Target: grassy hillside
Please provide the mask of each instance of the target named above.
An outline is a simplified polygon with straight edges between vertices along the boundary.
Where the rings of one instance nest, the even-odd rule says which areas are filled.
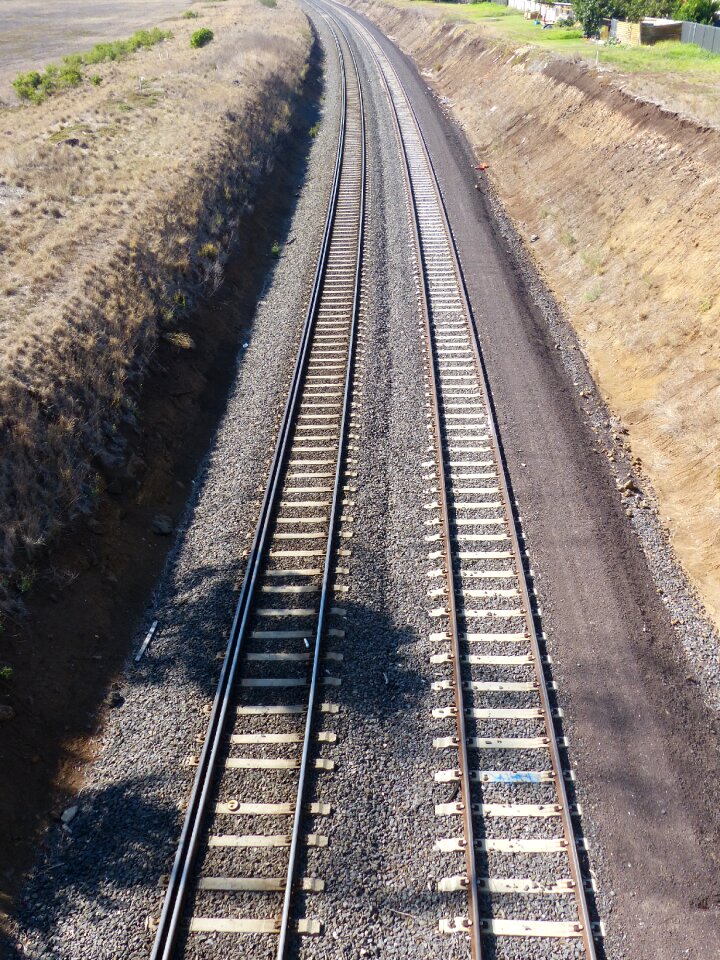
[[[0,511],[0,599],[4,604],[31,584],[33,554],[73,514],[90,508],[100,487],[102,471],[124,461],[123,425],[132,424],[147,362],[160,336],[184,350],[193,346],[182,325],[194,302],[218,284],[227,252],[236,241],[237,218],[269,164],[278,135],[285,129],[292,99],[304,73],[311,40],[305,20],[292,0],[270,6],[254,0],[194,4],[196,16],[163,23],[173,36],[117,59],[91,58],[77,83],[57,87],[38,104],[27,103],[0,111],[0,210],[5,225],[0,243]],[[189,37],[201,27],[213,30],[213,40],[194,50]]]

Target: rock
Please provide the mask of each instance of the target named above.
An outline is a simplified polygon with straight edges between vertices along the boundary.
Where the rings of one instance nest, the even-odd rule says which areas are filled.
[[[110,452],[106,450],[100,450],[95,457],[94,461],[105,476],[112,476],[123,467],[123,458],[114,455]]]
[[[158,514],[153,518],[152,525],[152,531],[157,535],[171,535],[173,531],[173,523],[171,518],[163,514]]]
[[[15,712],[13,708],[9,706],[5,705],[0,705],[0,722],[9,721],[15,718]]]
[[[129,458],[125,471],[125,475],[128,480],[138,480],[147,468],[147,465],[143,459],[138,455],[134,453]]]
[[[78,812],[78,805],[73,806],[69,807],[61,814],[61,820],[63,824],[68,825],[75,817]]]
[[[540,237],[536,234],[532,234],[530,238],[531,243],[532,242],[536,242],[539,238]]]
[[[107,698],[108,705],[112,708],[116,708],[121,706],[124,702],[124,698],[120,692],[116,690],[111,691]]]

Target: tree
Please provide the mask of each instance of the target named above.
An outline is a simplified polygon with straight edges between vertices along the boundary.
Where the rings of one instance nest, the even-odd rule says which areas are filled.
[[[675,5],[673,10],[673,14],[676,19],[705,24],[713,24],[715,21],[714,14],[720,7],[720,0],[678,0]]]
[[[583,29],[584,35],[589,37],[598,33],[602,20],[615,15],[617,10],[617,0],[574,0],[573,5],[574,12]]]
[[[622,9],[615,15],[632,22],[638,22],[646,17],[670,18],[674,17],[674,10],[680,0],[626,0],[622,5]]]

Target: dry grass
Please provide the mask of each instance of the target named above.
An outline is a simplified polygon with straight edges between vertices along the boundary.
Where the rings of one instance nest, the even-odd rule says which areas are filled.
[[[197,21],[180,19],[172,23],[173,39],[118,63],[101,64],[93,69],[103,80],[57,95],[42,104],[2,111],[0,158],[0,305],[0,577],[0,602],[7,603],[14,571],[72,515],[92,502],[98,456],[122,453],[121,425],[134,419],[134,405],[147,363],[159,335],[183,340],[182,317],[197,299],[218,283],[228,250],[237,240],[237,215],[252,198],[253,186],[265,171],[278,136],[285,126],[308,54],[310,38],[306,22],[292,0],[280,0],[275,10],[253,0],[196,4],[216,39],[206,48],[192,51],[188,41]]]

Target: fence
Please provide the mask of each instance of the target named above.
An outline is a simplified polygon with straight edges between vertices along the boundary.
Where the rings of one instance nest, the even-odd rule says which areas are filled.
[[[686,43],[694,43],[713,53],[720,55],[720,27],[689,22],[682,22],[681,42]]]
[[[720,27],[684,21],[683,20],[678,38],[683,43],[694,43],[713,53],[720,55]],[[609,35],[617,38],[620,42],[635,45],[651,43],[666,39],[676,39],[675,35],[663,35],[656,30],[646,34],[642,29],[645,23],[630,23],[612,18],[610,26]]]
[[[537,14],[538,18],[549,23],[554,23],[556,20],[565,18],[572,14],[572,8],[570,3],[547,3],[540,0],[507,0],[506,5],[523,12]],[[505,0],[500,0],[500,2],[505,2]]]

